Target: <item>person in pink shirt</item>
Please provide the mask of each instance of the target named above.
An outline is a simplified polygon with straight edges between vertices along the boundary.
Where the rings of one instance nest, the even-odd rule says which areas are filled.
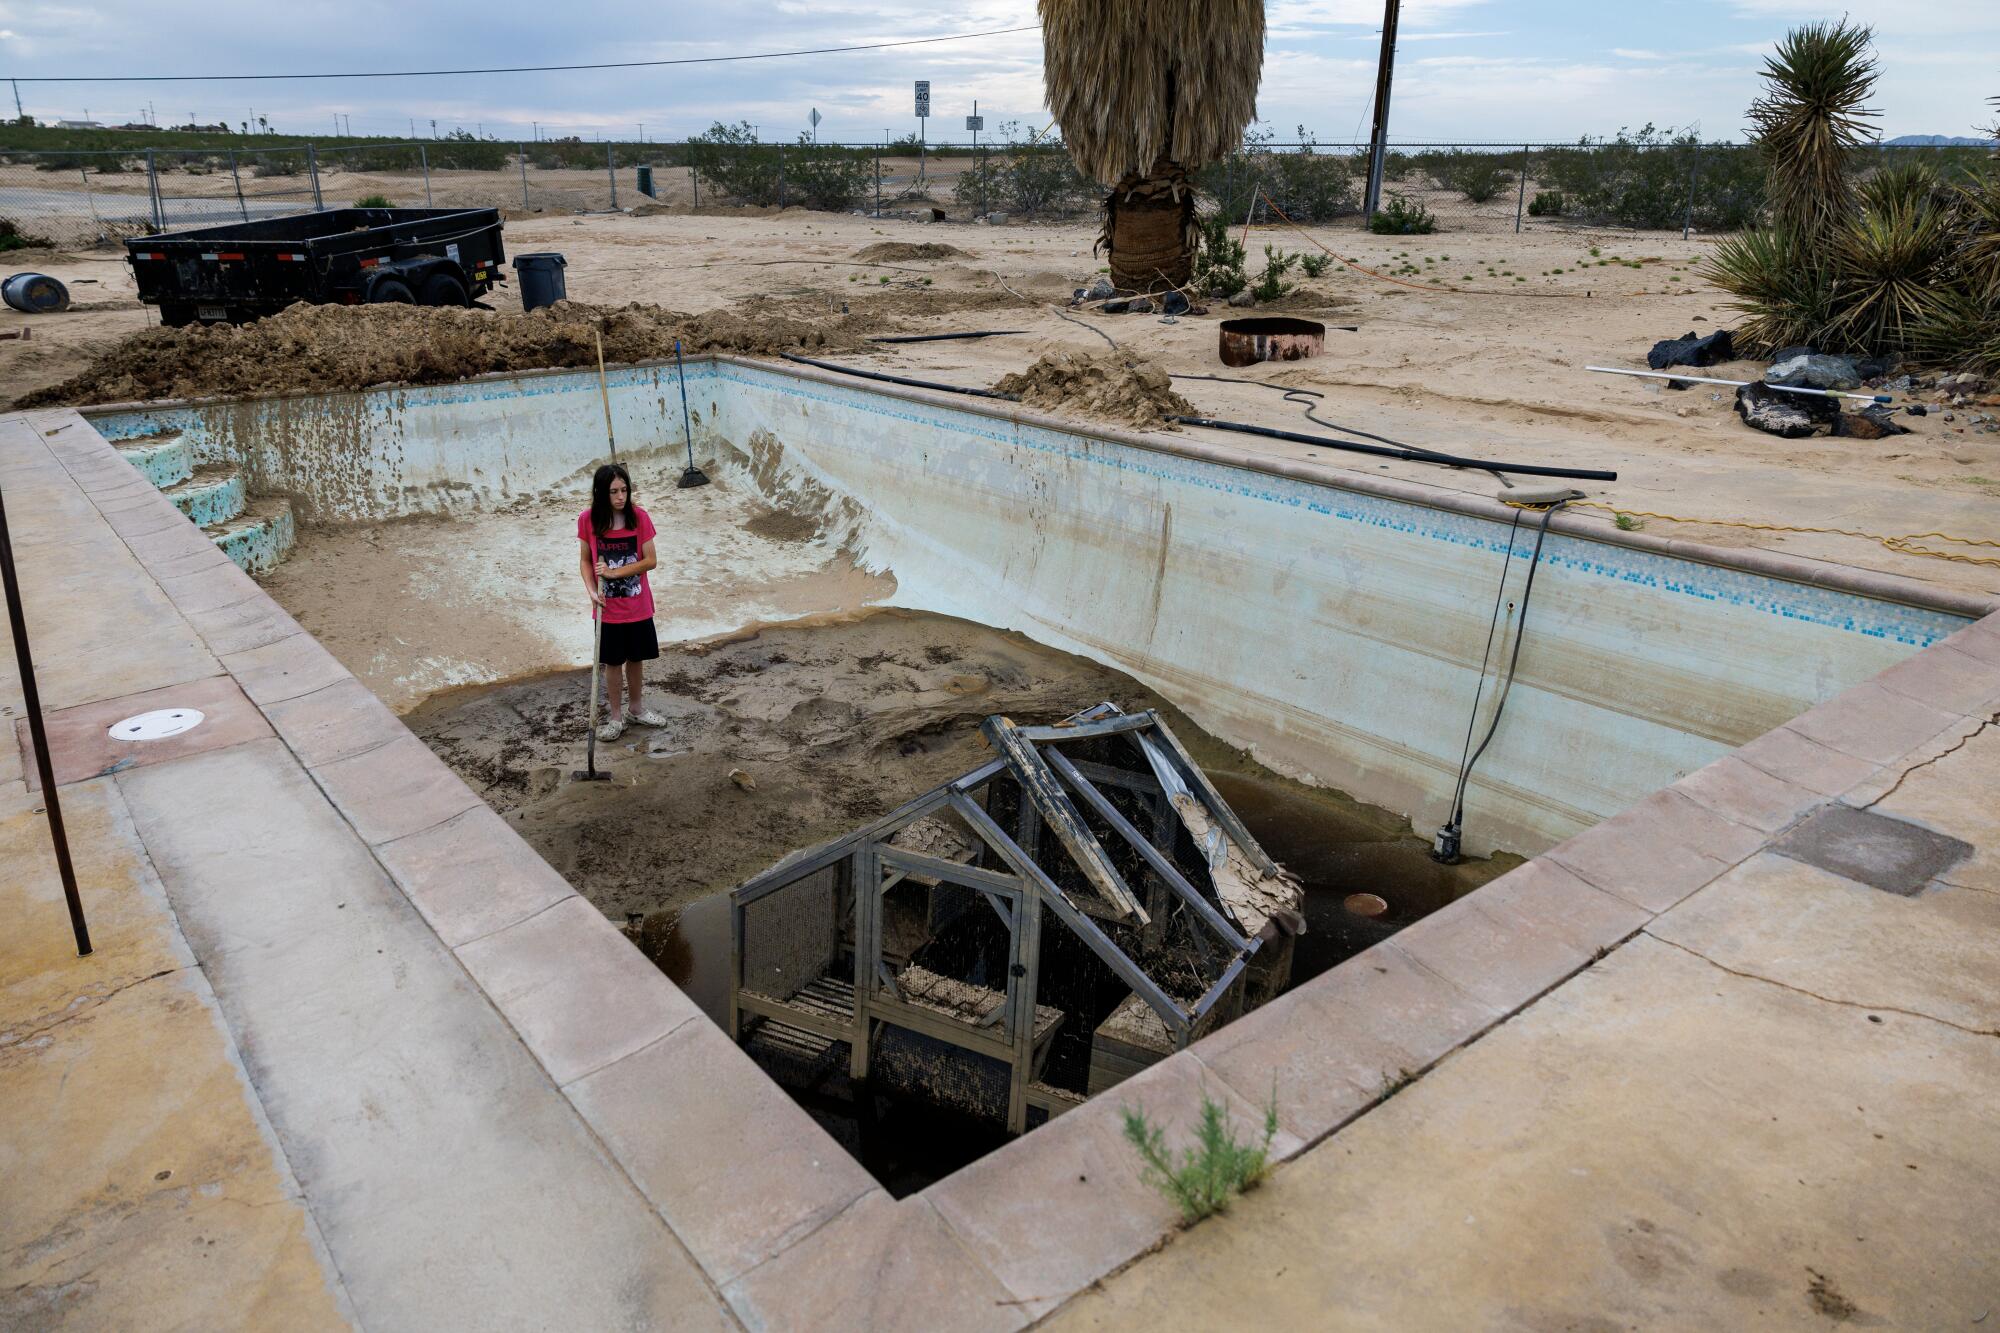
[[[630,721],[657,728],[667,719],[642,705],[643,663],[659,657],[652,596],[647,575],[656,566],[655,529],[650,517],[633,499],[630,477],[624,467],[614,463],[601,466],[593,477],[591,507],[579,515],[580,574],[602,621],[598,659],[606,668],[608,703],[606,719],[597,732],[600,741],[614,741],[624,732],[628,708]]]

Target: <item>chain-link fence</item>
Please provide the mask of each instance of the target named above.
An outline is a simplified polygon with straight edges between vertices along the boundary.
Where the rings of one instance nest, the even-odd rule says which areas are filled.
[[[1076,170],[1062,144],[1015,137],[984,145],[766,143],[720,126],[709,135],[681,143],[593,142],[571,139],[511,143],[470,136],[365,144],[70,151],[0,150],[0,218],[24,238],[66,247],[117,242],[126,236],[369,202],[406,207],[497,207],[512,214],[804,207],[892,216],[1056,220],[1094,215],[1104,192]],[[1740,229],[1758,219],[1764,204],[1763,168],[1755,147],[1641,132],[1604,140],[1536,144],[1450,143],[1393,145],[1385,157],[1376,231],[1487,232],[1605,229],[1710,234]],[[1366,226],[1367,145],[1256,142],[1196,173],[1206,203],[1231,218],[1280,215],[1300,224]],[[1864,174],[1891,163],[1921,158],[1946,177],[1983,169],[1987,150],[1976,147],[1883,147],[1863,150],[1857,166]]]

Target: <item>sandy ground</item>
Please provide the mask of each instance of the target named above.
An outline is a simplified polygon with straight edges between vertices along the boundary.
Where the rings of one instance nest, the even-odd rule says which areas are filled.
[[[1109,698],[1128,710],[1157,707],[1272,853],[1300,874],[1310,895],[1297,972],[1309,976],[1519,863],[1511,857],[1438,868],[1402,819],[1337,792],[1285,780],[1208,735],[1161,698],[1122,673],[990,627],[925,613],[881,610],[831,623],[772,626],[713,645],[673,644],[647,671],[647,700],[668,719],[660,729],[636,727],[597,753],[609,783],[575,783],[569,775],[583,766],[589,677],[581,670],[441,694],[406,715],[407,723],[554,867],[613,920],[630,926],[644,948],[714,1014],[727,997],[716,972],[727,956],[727,916],[716,896],[791,852],[841,835],[991,757],[976,727],[990,713],[1045,723]],[[1379,893],[1391,906],[1380,918],[1359,919],[1341,908],[1347,893]]]
[[[1751,431],[1734,416],[1728,389],[1671,393],[1651,382],[1590,375],[1585,365],[1640,366],[1653,340],[1729,325],[1724,298],[1695,274],[1706,241],[1626,233],[1450,234],[1403,238],[1367,236],[1345,227],[1314,232],[1323,244],[1381,274],[1440,274],[1466,290],[1425,292],[1336,266],[1280,303],[1287,312],[1358,326],[1358,333],[1331,332],[1325,357],[1253,377],[1325,392],[1319,411],[1329,419],[1435,448],[1487,457],[1618,470],[1619,481],[1588,485],[1593,497],[1623,509],[1737,522],[2000,539],[2000,434],[1982,433],[1964,411],[1903,419],[1915,433],[1878,442],[1827,438],[1786,441]],[[1221,374],[1214,350],[1220,307],[1204,318],[1082,315],[1083,328],[1043,304],[1096,273],[1092,224],[934,225],[793,210],[778,214],[545,217],[508,223],[511,249],[563,251],[570,295],[594,302],[648,301],[687,311],[761,301],[776,314],[837,316],[842,307],[900,329],[1022,328],[1022,336],[901,346],[854,359],[877,369],[985,386],[1053,351],[1103,350],[1097,330],[1177,373]],[[81,308],[60,318],[0,312],[0,333],[33,325],[34,340],[0,342],[0,380],[16,395],[72,374],[97,348],[150,322],[117,255],[94,253],[32,260],[72,285]],[[1861,538],[1643,520],[1647,530],[1725,545],[1756,545],[1970,589],[2000,593],[2000,568],[1919,558]],[[1279,395],[1252,385],[1177,381],[1177,389],[1203,413],[1286,428],[1311,428]],[[1268,451],[1483,493],[1497,489],[1487,476],[1369,460],[1271,441]],[[946,241],[967,252],[963,258],[881,265],[853,258],[863,247],[885,241]],[[1258,228],[1249,247],[1313,248],[1296,232]],[[511,284],[494,304],[516,309]]]
[[[589,604],[577,571],[575,525],[582,499],[575,504],[524,506],[472,519],[424,518],[338,529],[308,529],[287,561],[263,580],[267,590],[383,701],[402,712],[441,690],[589,664],[593,653]],[[677,465],[658,460],[632,463],[635,495],[662,531],[661,566],[651,577],[661,642],[699,641],[767,622],[851,614],[893,592],[894,579],[862,572],[799,519],[772,510],[719,477],[708,487],[676,491]]]

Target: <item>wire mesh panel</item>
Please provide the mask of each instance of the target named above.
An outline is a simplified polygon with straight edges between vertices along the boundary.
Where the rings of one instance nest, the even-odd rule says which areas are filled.
[[[153,231],[154,210],[144,152],[115,151],[61,152],[0,151],[0,218],[23,243],[70,248],[110,243]]]
[[[788,1000],[833,970],[841,954],[843,928],[851,922],[851,910],[845,907],[848,867],[844,861],[813,872],[742,906],[742,923],[739,943],[742,989],[776,1000]]]

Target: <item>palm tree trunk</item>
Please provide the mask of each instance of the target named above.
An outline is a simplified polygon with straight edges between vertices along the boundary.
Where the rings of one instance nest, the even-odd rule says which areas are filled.
[[[1157,292],[1183,287],[1191,280],[1198,234],[1195,216],[1193,188],[1183,167],[1162,155],[1145,176],[1132,176],[1120,181],[1105,201],[1106,222],[1099,244],[1107,251],[1112,283],[1122,291]]]

